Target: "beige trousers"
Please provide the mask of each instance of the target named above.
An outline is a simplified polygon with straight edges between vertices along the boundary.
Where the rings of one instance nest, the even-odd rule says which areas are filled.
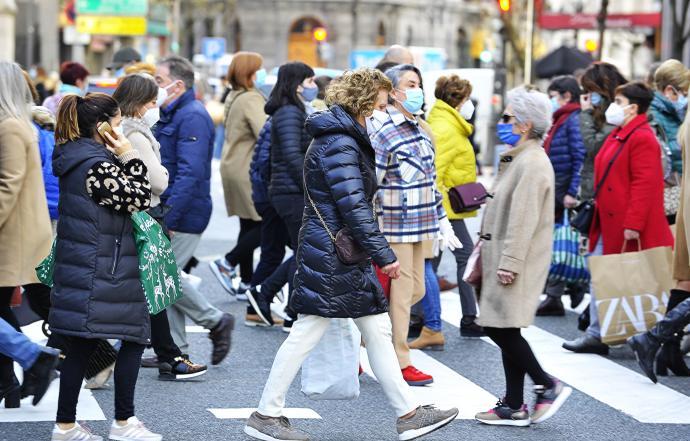
[[[422,299],[425,294],[424,263],[432,243],[428,241],[413,243],[391,243],[390,245],[397,257],[400,264],[400,278],[392,281],[390,294],[389,309],[392,325],[394,347],[401,369],[411,366],[410,349],[407,343],[410,318],[411,307]]]

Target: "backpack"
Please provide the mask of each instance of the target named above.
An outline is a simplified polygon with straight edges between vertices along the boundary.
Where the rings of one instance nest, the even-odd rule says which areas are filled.
[[[252,186],[252,198],[255,205],[269,203],[268,189],[271,177],[271,133],[272,121],[270,116],[266,121],[259,134],[255,147],[250,167],[250,179]]]

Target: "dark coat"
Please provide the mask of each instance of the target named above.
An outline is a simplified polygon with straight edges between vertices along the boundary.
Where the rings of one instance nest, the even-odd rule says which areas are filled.
[[[306,152],[313,137],[305,129],[306,111],[292,104],[286,104],[274,109],[266,105],[266,113],[272,116],[271,141],[271,176],[269,190],[269,194],[271,198],[286,196],[303,195],[302,171]]]
[[[554,169],[556,184],[556,211],[559,212],[563,210],[563,198],[567,195],[574,197],[578,196],[580,184],[582,167],[585,159],[585,149],[580,131],[579,118],[580,111],[578,110],[571,113],[566,120],[555,132],[551,141],[549,153],[549,157]]]
[[[596,198],[595,215],[590,234],[590,248],[592,251],[601,236],[603,240],[604,254],[613,254],[620,253],[624,244],[624,229],[639,231],[642,249],[674,245],[674,239],[665,216],[664,207],[664,178],[660,159],[661,155],[660,147],[655,135],[648,123],[646,114],[639,115],[623,127],[616,128],[607,139],[595,160],[595,182],[600,183],[608,165],[624,141],[625,145],[613,164],[610,172]],[[637,251],[637,244],[633,241],[628,241],[626,251]]]
[[[212,209],[212,203],[210,191],[211,171],[214,137],[214,125],[203,104],[195,99],[194,91],[190,89],[167,108],[161,108],[161,118],[154,128],[154,134],[160,145],[161,163],[169,171],[169,186],[161,196],[161,202],[172,207],[164,219],[170,230],[201,235],[209,223]]]
[[[90,139],[83,139],[56,146],[53,157],[53,171],[59,178],[60,194],[54,274],[54,285],[51,293],[50,326],[52,332],[86,338],[106,338],[137,342],[143,344],[150,344],[150,325],[147,304],[140,280],[137,252],[134,238],[133,225],[129,215],[120,214],[109,208],[99,206],[86,191],[86,179],[89,168],[102,161],[115,162],[116,158],[101,145]]]
[[[382,267],[396,261],[396,257],[379,229],[373,214],[372,200],[377,188],[374,152],[365,130],[337,105],[328,110],[319,112],[309,117],[306,124],[307,129],[314,139],[307,153],[304,166],[304,178],[310,195],[333,235],[346,225],[352,230],[354,238],[367,252],[376,264]],[[387,303],[370,261],[358,266],[345,265],[337,257],[333,243],[310,203],[306,202],[297,255],[298,268],[294,281],[294,291],[291,297],[291,307],[298,313],[327,317],[354,318],[387,312]]]

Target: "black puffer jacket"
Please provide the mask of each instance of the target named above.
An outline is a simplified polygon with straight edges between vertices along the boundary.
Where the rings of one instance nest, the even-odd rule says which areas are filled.
[[[307,115],[304,110],[292,104],[286,104],[276,108],[267,105],[265,109],[267,114],[272,115],[271,142],[271,177],[269,189],[270,198],[285,196],[303,195],[302,174],[305,154],[312,138],[307,132],[304,127]]]
[[[304,166],[304,178],[310,195],[333,235],[346,225],[352,230],[355,240],[359,242],[376,264],[382,267],[396,261],[396,257],[379,229],[373,215],[372,200],[377,188],[374,158],[374,151],[364,128],[338,106],[334,106],[329,110],[316,113],[307,119],[306,128],[315,138],[306,154]],[[381,287],[369,261],[359,266],[349,266],[342,263],[337,257],[333,243],[307,199],[299,239],[297,258],[298,268],[294,281],[294,291],[291,297],[291,306],[295,312],[326,317],[354,318],[387,312],[387,304]]]

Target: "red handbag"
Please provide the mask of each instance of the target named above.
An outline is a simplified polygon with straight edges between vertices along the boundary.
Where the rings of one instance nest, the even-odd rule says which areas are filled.
[[[22,302],[22,288],[23,287],[19,286],[17,288],[16,286],[11,297],[10,303],[10,307],[17,307],[21,306]]]
[[[390,299],[390,291],[392,282],[390,277],[381,271],[381,267],[380,269],[375,263],[374,268],[379,281],[383,289],[386,299]]]

